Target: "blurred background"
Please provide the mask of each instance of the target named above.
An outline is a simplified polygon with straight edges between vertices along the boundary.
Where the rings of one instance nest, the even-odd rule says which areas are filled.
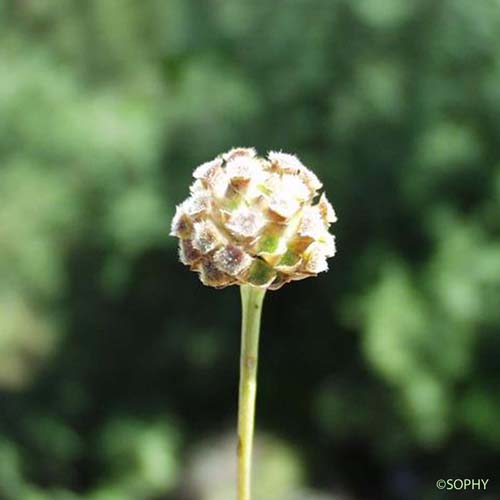
[[[438,478],[490,478],[486,492],[469,492],[469,498],[500,498],[500,153],[500,2],[496,0],[282,0],[277,2],[233,0],[0,0],[0,500],[233,500],[239,345],[239,291],[235,286],[221,291],[206,288],[177,260],[175,239],[167,236],[175,205],[186,198],[194,167],[235,146],[255,146],[261,154],[273,149],[295,153],[321,177],[340,219],[335,228],[339,250],[329,272],[267,295],[264,311],[257,411],[255,500],[317,500],[442,499],[454,493],[436,489]]]

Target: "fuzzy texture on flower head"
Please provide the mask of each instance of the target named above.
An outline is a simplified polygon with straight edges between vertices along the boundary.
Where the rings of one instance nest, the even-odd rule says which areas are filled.
[[[276,289],[291,281],[303,279],[328,270],[327,259],[335,254],[335,239],[329,232],[330,225],[337,220],[334,210],[324,194],[318,195],[322,185],[318,178],[293,155],[271,151],[266,158],[257,157],[254,148],[235,148],[198,167],[193,173],[194,181],[190,188],[191,196],[177,207],[170,234],[179,238],[179,254],[181,262],[197,272],[205,285],[221,288],[232,284],[249,284],[259,288]]]

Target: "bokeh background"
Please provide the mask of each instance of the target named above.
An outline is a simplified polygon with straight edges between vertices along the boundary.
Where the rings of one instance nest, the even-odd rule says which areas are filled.
[[[500,62],[500,2],[496,0],[282,0],[277,2],[234,0],[0,0],[0,499],[8,500],[234,500],[233,482],[239,345],[239,292],[235,286],[218,292],[204,287],[177,260],[175,239],[167,236],[175,205],[187,196],[193,167],[234,146],[255,146],[261,153],[279,149],[296,154],[321,177],[340,218],[335,228],[339,250],[327,275],[289,285],[266,298],[261,348],[255,488],[255,500],[448,499],[453,492],[440,492],[434,485],[439,478],[490,478],[486,492],[469,492],[468,498],[495,499],[500,495]]]

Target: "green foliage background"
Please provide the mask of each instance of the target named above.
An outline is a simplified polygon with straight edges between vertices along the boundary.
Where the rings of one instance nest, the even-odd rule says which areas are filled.
[[[340,218],[336,230],[339,251],[328,274],[285,287],[265,300],[257,426],[262,432],[256,475],[259,499],[438,499],[450,494],[434,488],[437,478],[491,478],[483,499],[498,498],[500,451],[500,40],[500,3],[496,0],[312,0],[248,1],[240,0],[22,0],[0,0],[0,498],[7,500],[220,500],[233,497],[225,471],[233,461],[231,435],[235,423],[239,337],[239,296],[236,288],[217,291],[206,289],[176,261],[176,242],[167,235],[175,204],[185,199],[193,167],[232,147],[254,145],[261,153],[274,149],[295,153],[321,177]]]

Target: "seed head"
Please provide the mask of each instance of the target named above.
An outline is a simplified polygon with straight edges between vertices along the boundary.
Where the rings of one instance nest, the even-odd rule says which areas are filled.
[[[266,158],[257,157],[254,148],[235,148],[200,166],[193,173],[194,181],[190,188],[191,195],[178,206],[171,227],[171,235],[180,238],[179,253],[181,262],[197,272],[205,285],[221,288],[232,284],[249,284],[260,288],[277,289],[290,281],[303,279],[328,270],[327,258],[335,255],[335,240],[328,230],[337,219],[333,208],[324,193],[318,196],[322,185],[318,178],[293,155],[271,151]]]

